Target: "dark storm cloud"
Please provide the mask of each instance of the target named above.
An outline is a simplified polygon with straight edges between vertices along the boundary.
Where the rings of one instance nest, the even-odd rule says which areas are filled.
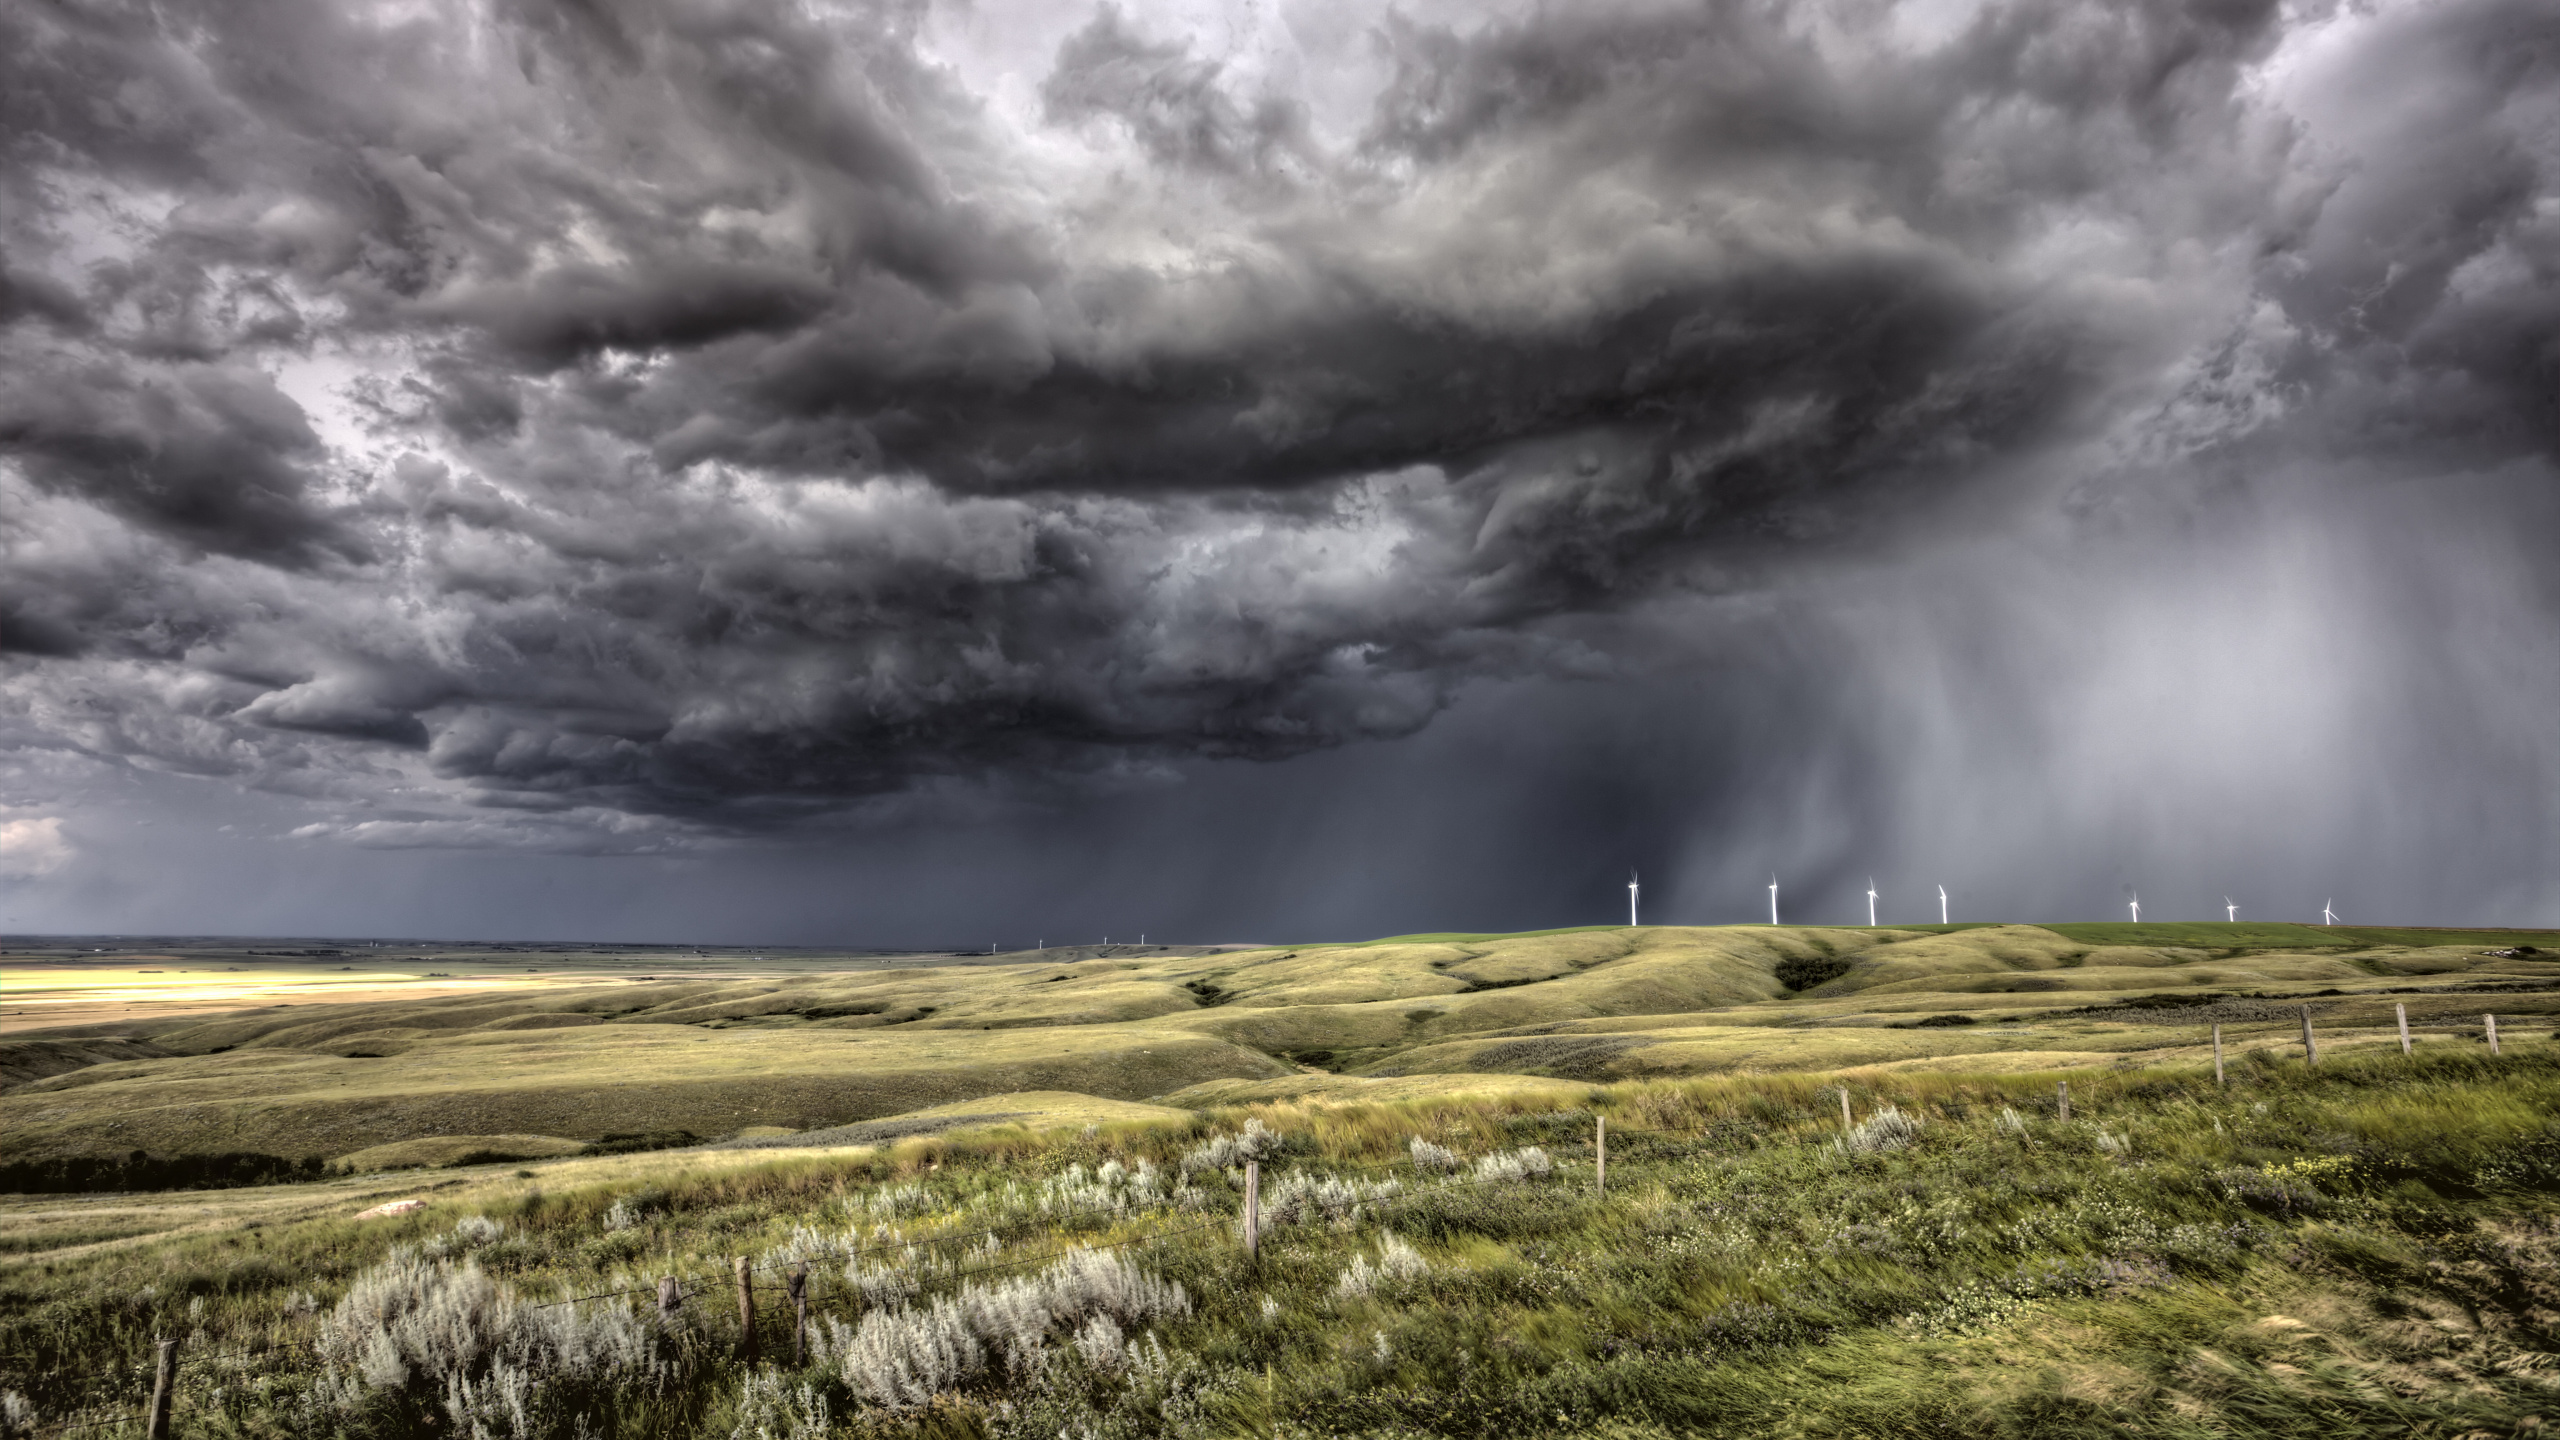
[[[654,847],[700,831],[794,825],[918,787],[1118,785],[1178,757],[1271,758],[1419,729],[1476,679],[1606,673],[1664,650],[1615,621],[1686,596],[1787,589],[1830,563],[2069,498],[2074,516],[2140,516],[2339,450],[2398,470],[2549,462],[2560,302],[2553,17],[2523,2],[2292,16],[2271,4],[2014,3],[1938,19],[1930,6],[1580,6],[1461,27],[1392,11],[1298,13],[1360,34],[1375,84],[1347,112],[1139,11],[1097,9],[1008,98],[938,46],[927,6],[809,8],[721,0],[384,9],[262,4],[21,7],[0,18],[0,642],[10,740],[310,795],[358,843]]]

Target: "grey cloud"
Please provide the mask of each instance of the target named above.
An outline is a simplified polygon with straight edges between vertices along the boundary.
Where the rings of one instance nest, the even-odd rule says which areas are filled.
[[[1476,682],[1734,659],[1723,638],[1671,644],[1643,623],[1661,605],[1835,583],[1831,567],[2044,516],[2131,529],[2341,448],[2395,472],[2549,461],[2559,294],[2550,16],[2515,2],[2336,17],[2257,4],[1996,4],[1937,40],[1904,37],[1889,7],[1578,7],[1467,29],[1373,16],[1381,86],[1354,142],[1328,150],[1302,104],[1143,15],[1101,9],[1036,80],[1033,136],[926,56],[917,9],[818,14],[757,2],[496,8],[482,44],[449,15],[387,25],[361,9],[277,4],[19,13],[0,23],[8,230],[0,234],[0,505],[31,519],[0,579],[0,727],[11,742],[244,781],[341,808],[311,832],[364,845],[640,848],[822,823],[901,793],[969,783],[1074,792],[1172,761],[1267,760],[1417,732]]]
[[[11,454],[37,486],[80,495],[151,529],[216,552],[288,564],[309,564],[332,552],[359,558],[364,546],[315,501],[311,471],[322,449],[299,407],[255,369],[215,365],[158,367],[142,370],[78,361],[67,355],[19,352],[16,374],[0,382],[0,452]]]

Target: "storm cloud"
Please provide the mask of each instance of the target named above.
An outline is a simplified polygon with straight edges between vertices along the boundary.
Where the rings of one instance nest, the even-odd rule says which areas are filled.
[[[71,765],[189,775],[294,798],[300,836],[377,847],[654,851],[808,833],[971,796],[1063,804],[1227,760],[1274,761],[1422,733],[1470,694],[1596,682],[1657,728],[1712,735],[1629,801],[1698,896],[1783,862],[1819,885],[1935,847],[2036,868],[1992,810],[2159,840],[2199,798],[2284,800],[2283,756],[2376,766],[2454,798],[2429,837],[2505,795],[2504,852],[2542,854],[2560,751],[2504,716],[2550,702],[2552,597],[2537,561],[2560,442],[2560,15],[2527,0],[2364,6],[2076,1],[1396,7],[1300,0],[1269,10],[659,0],[418,6],[99,0],[0,11],[0,744]],[[2216,677],[2228,716],[2165,758],[2131,698]],[[2300,676],[2272,656],[2293,641],[2335,652]],[[2107,851],[2073,885],[2149,865]],[[2531,906],[2513,863],[2484,895]]]

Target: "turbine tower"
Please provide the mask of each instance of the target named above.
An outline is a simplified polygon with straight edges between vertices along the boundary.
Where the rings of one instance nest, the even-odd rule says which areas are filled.
[[[1772,879],[1768,887],[1770,902],[1770,922],[1774,927],[1779,924],[1779,918],[1778,895],[1779,889],[1777,878],[1773,873]]]
[[[2140,916],[2140,905],[2138,894],[2128,891],[2129,903],[2132,921],[2138,924]]]
[[[2231,901],[2230,897],[2226,896],[2226,902],[2227,922],[2236,923],[2236,904]]]
[[[1638,925],[1638,913],[1639,879],[1637,873],[1631,869],[1631,877],[1627,887],[1629,900],[1629,925],[1632,929]]]
[[[2337,918],[2334,913],[2331,901],[2324,901],[2323,918],[2323,925],[2334,926],[2337,922]]]
[[[1876,904],[1878,899],[1878,895],[1871,875],[1869,888],[1866,894],[1869,911],[1869,928],[1875,928],[1877,924]]]
[[[1948,896],[1944,886],[1940,884],[1937,888],[1941,906],[1941,924],[1951,923],[1948,918]]]

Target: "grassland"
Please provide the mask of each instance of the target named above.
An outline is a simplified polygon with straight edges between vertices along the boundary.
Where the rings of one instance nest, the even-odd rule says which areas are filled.
[[[2524,1024],[2560,1010],[2560,943],[2550,935],[2163,924],[1922,927],[1903,929],[1597,927],[1514,936],[1424,935],[1345,945],[1216,950],[1124,947],[996,957],[799,957],[771,972],[737,973],[744,956],[589,955],[578,968],[487,988],[213,1008],[33,1032],[0,1042],[0,1153],[17,1158],[180,1151],[238,1151],[373,1165],[557,1152],[625,1134],[718,1139],[751,1130],[828,1132],[994,1095],[1052,1090],[1132,1103],[1188,1092],[1226,1104],[1315,1093],[1415,1095],[1516,1085],[1782,1072],[2083,1069],[2194,1061],[2219,1022],[2231,1053],[2296,1044],[2304,1004],[2334,1050],[2396,1044],[2394,1005],[2405,1006],[2422,1045],[2476,1044],[2484,1011]],[[223,975],[205,955],[169,978],[203,990]],[[144,969],[137,957],[98,954],[76,962],[116,976]],[[417,978],[467,979],[471,967],[430,954]],[[319,956],[315,984],[360,973]],[[250,1000],[273,1000],[264,972],[248,971]]]
[[[0,1228],[31,1243],[0,1260],[0,1381],[50,1424],[130,1414],[150,1336],[184,1336],[178,1435],[722,1437],[1339,1436],[2503,1436],[2539,1433],[2560,1355],[2560,1043],[2535,1032],[2493,1057],[2480,1044],[2365,1051],[2306,1064],[2259,1048],[2219,1087],[2199,1065],[2072,1072],[2074,1118],[2056,1115],[2052,1074],[1761,1075],[1565,1084],[1382,1101],[1354,1093],[1073,1124],[1046,1130],[1015,1122],[854,1148],[576,1157],[450,1172],[83,1203],[0,1201]],[[1265,1198],[1298,1194],[1248,1259],[1238,1231],[1240,1157],[1258,1153]],[[796,1362],[777,1277],[807,1262],[817,1345]],[[758,1267],[760,1362],[741,1361],[730,1259]],[[1049,1279],[1071,1248],[1109,1247],[1122,1279],[1080,1289]],[[966,1362],[913,1349],[940,1316],[976,1350]],[[649,1298],[660,1275],[678,1276],[688,1298],[665,1326]],[[354,1210],[400,1192],[429,1202],[411,1214],[356,1221]],[[1596,1188],[1590,1140],[1598,1117],[1610,1122],[1608,1189]],[[971,1332],[969,1317],[1003,1312],[1016,1330]],[[1844,1133],[1836,1090],[1845,1085],[1860,1125]],[[1536,1146],[1552,1168],[1502,1164]]]

